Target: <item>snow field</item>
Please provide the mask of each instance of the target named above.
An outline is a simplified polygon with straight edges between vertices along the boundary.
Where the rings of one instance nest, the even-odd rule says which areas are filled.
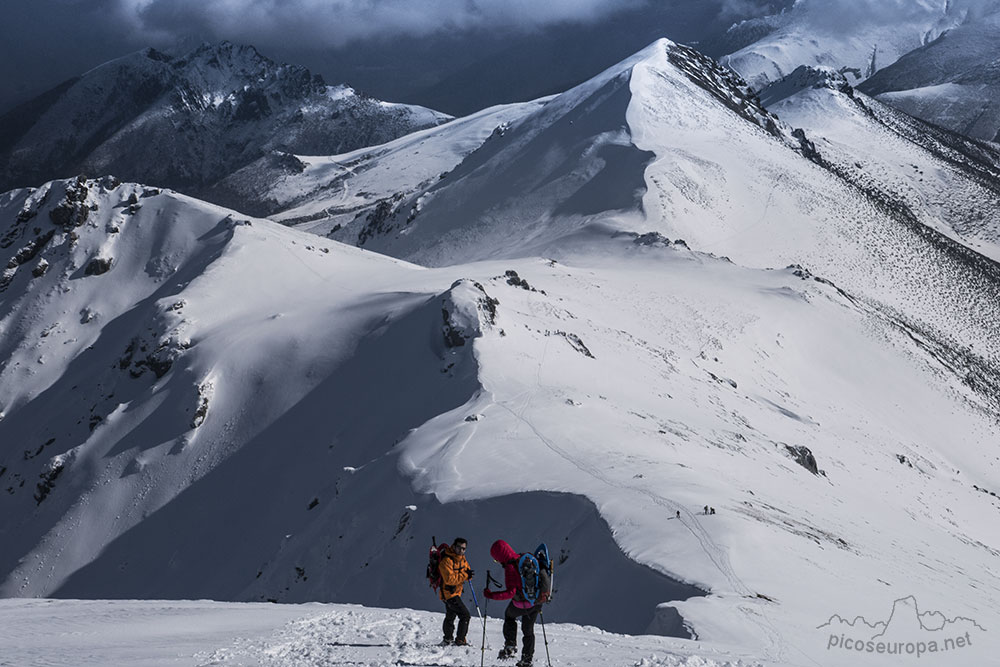
[[[190,666],[297,667],[443,665],[450,667],[471,667],[480,663],[482,624],[473,611],[468,648],[438,646],[443,614],[423,611],[378,609],[351,605],[280,605],[224,603],[205,601],[133,601],[15,600],[0,600],[0,645],[4,649],[0,664],[13,667],[138,665],[144,667],[167,665]],[[595,628],[549,621],[545,629],[553,665],[585,667],[749,667],[762,664],[740,653],[662,637],[616,635]],[[488,617],[486,665],[500,664],[494,658],[502,644],[501,619]],[[536,664],[546,664],[540,623],[536,625]]]

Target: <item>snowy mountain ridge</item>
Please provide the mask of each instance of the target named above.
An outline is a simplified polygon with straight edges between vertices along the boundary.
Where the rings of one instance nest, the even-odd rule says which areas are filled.
[[[964,207],[928,203],[917,174],[905,190],[882,181],[882,171],[858,170],[853,165],[865,151],[861,143],[825,159],[817,141],[825,130],[821,122],[806,135],[764,109],[739,78],[691,50],[663,40],[586,83],[505,124],[480,147],[424,190],[383,200],[381,208],[341,225],[331,237],[423,264],[441,264],[486,259],[492,256],[558,256],[594,233],[602,235],[606,229],[652,231],[759,268],[803,264],[852,291],[910,308],[921,302],[901,295],[910,288],[897,285],[892,276],[911,268],[876,266],[859,273],[849,267],[869,264],[872,248],[890,242],[903,255],[953,255],[933,262],[950,265],[964,264],[963,249],[946,249],[951,240],[995,259],[998,223],[990,203],[997,200],[999,155],[988,146],[913,124],[878,104],[883,134],[905,136],[906,157],[890,145],[890,160],[910,158],[949,174],[941,188],[966,192]],[[838,77],[828,111],[850,107],[868,123],[874,113],[852,97],[853,91]],[[919,316],[950,330],[954,326],[933,306]],[[352,192],[352,174],[338,175],[337,188]],[[954,317],[977,329],[976,319],[955,310]],[[995,311],[989,304],[988,287],[980,314]],[[416,158],[392,154],[396,165]],[[842,247],[847,254],[841,261],[831,249]],[[364,180],[365,193],[379,192]],[[948,238],[934,239],[931,228]],[[789,93],[803,86],[787,84]],[[294,187],[294,175],[283,186]]]
[[[1000,50],[997,45],[1000,34],[1000,10],[995,10],[977,20],[948,31],[932,42],[910,52],[862,84],[863,91],[905,112],[974,138],[995,142],[1000,141],[1000,110],[996,102],[1000,81]]]
[[[583,221],[641,211],[646,167],[655,154],[639,148],[632,134],[640,124],[632,118],[634,108],[646,112],[638,98],[648,92],[651,106],[674,95],[686,102],[676,115],[696,114],[705,107],[720,111],[731,124],[733,116],[750,125],[792,151],[803,152],[803,142],[762,107],[740,77],[690,48],[661,39],[639,53],[573,89],[552,98],[513,121],[499,125],[485,143],[429,187],[405,197],[394,198],[379,215],[360,216],[332,234],[333,238],[426,264],[485,258],[496,253],[544,254],[553,243],[576,234]],[[636,83],[639,71],[654,71],[649,85]],[[511,231],[523,226],[531,243],[526,246],[523,235]],[[433,230],[414,232],[430,224]],[[452,235],[457,243],[441,241]]]
[[[931,42],[948,30],[967,22],[978,20],[978,14],[970,12],[965,3],[924,0],[913,2],[885,2],[828,3],[805,0],[778,14],[759,21],[766,25],[766,34],[749,44],[721,58],[721,62],[737,71],[757,90],[788,75],[800,66],[823,66],[849,70],[853,76],[852,83],[859,83],[907,53]]]
[[[303,67],[275,64],[251,47],[224,43],[202,46],[176,59],[150,48],[105,64],[6,114],[0,122],[0,157],[4,166],[0,178],[0,190],[80,173],[114,173],[126,178],[199,193],[234,171],[277,149],[317,155],[334,153],[382,142],[421,128],[439,124],[451,117],[423,108],[385,103],[359,95],[346,86],[329,86]]]
[[[996,141],[1000,127],[995,103],[997,83],[997,30],[1000,5],[991,0],[973,2],[951,1],[888,2],[863,0],[856,2],[816,2],[805,0],[774,14],[736,23],[725,36],[708,45],[716,49],[722,63],[737,70],[758,92],[803,68],[829,67],[844,74],[851,85],[893,107],[924,120],[980,140]]]
[[[975,140],[918,120],[853,89],[840,74],[831,70],[800,68],[795,73],[765,88],[760,95],[766,106],[787,122],[803,129],[814,139],[814,146],[835,173],[905,217],[939,233],[994,261],[1000,260],[1000,220],[996,212],[1000,202],[1000,152],[995,145]]]

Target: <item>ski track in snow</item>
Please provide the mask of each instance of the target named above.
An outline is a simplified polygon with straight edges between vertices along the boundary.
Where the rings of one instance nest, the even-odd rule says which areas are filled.
[[[751,597],[755,594],[740,579],[730,564],[727,552],[714,541],[697,519],[695,515],[682,505],[674,503],[647,490],[628,486],[611,480],[596,468],[573,458],[566,450],[559,447],[539,432],[529,419],[524,416],[534,394],[530,392],[523,405],[517,411],[499,402],[495,403],[511,414],[530,429],[549,449],[578,469],[607,485],[626,492],[638,492],[670,513],[681,511],[682,523],[699,542],[703,550],[729,582],[734,591],[745,597]],[[754,609],[748,605],[738,605],[746,619],[758,626],[766,640],[764,654],[768,660],[783,662],[785,653],[784,645],[776,628]]]
[[[665,510],[667,514],[673,516],[677,511],[681,512],[681,522],[698,541],[703,551],[728,581],[733,591],[744,597],[750,598],[755,596],[755,592],[741,580],[730,563],[727,551],[716,543],[695,515],[684,504],[671,501],[646,489],[627,485],[613,481],[598,468],[583,462],[542,434],[530,419],[525,416],[542,383],[541,377],[550,341],[546,339],[535,373],[535,382],[532,388],[513,397],[511,403],[525,397],[521,406],[513,408],[501,401],[493,401],[530,429],[543,444],[574,467],[606,485],[627,493],[637,492]],[[749,605],[741,604],[736,607],[742,612],[745,618],[759,628],[765,640],[764,655],[769,660],[783,662],[786,654],[785,645],[778,630],[762,615]],[[528,299],[527,304],[533,318],[538,316],[533,299]]]
[[[730,564],[727,552],[714,541],[694,515],[682,504],[673,502],[648,490],[623,484],[612,480],[596,467],[583,462],[542,434],[525,415],[541,384],[541,371],[544,365],[549,343],[547,339],[536,372],[536,383],[534,388],[528,392],[523,404],[517,411],[502,403],[496,403],[523,423],[552,451],[578,469],[608,486],[630,493],[638,492],[655,504],[665,509],[668,515],[673,515],[679,510],[682,514],[682,522],[700,543],[703,550],[729,582],[733,590],[742,595],[753,595],[752,591],[738,576]],[[537,315],[529,299],[529,304],[533,317]]]
[[[682,518],[682,523],[698,541],[702,549],[728,581],[733,590],[743,596],[750,597],[755,594],[739,577],[730,564],[727,552],[714,541],[694,514],[682,504],[673,502],[648,490],[623,484],[612,480],[595,466],[589,465],[574,457],[540,432],[536,426],[525,415],[541,385],[541,373],[548,350],[549,341],[546,340],[536,371],[534,388],[514,397],[512,402],[524,397],[523,403],[516,409],[496,400],[497,405],[505,410],[530,429],[543,444],[574,467],[606,485],[627,493],[638,492],[655,504],[665,509],[671,515],[680,510]],[[779,632],[762,616],[748,605],[738,605],[745,617],[759,627],[766,638],[765,656],[769,659],[779,661],[783,659],[784,651]],[[530,299],[529,306],[533,315],[537,315]]]

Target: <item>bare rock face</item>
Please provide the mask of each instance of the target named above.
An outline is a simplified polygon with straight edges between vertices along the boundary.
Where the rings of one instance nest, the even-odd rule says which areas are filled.
[[[113,264],[113,259],[109,258],[94,258],[89,262],[85,268],[85,275],[101,275],[109,271]]]
[[[49,217],[52,223],[67,230],[84,225],[89,215],[90,209],[86,203],[86,198],[89,191],[87,180],[84,176],[78,176],[76,181],[67,186],[63,199],[49,211]]]
[[[809,448],[804,446],[797,446],[785,445],[787,452],[797,463],[816,476],[820,474],[815,457]]]
[[[442,314],[444,322],[442,328],[445,346],[451,348],[463,346],[469,340],[482,336],[485,329],[491,328],[496,324],[498,300],[489,296],[480,282],[463,279],[454,283],[449,291],[442,297]]]

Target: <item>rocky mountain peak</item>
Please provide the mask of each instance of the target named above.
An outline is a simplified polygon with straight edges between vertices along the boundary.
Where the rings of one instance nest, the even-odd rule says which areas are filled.
[[[440,123],[449,117],[423,108],[387,104],[357,96],[345,88],[332,93],[321,77],[300,66],[275,63],[250,46],[226,41],[202,45],[178,58],[150,48],[106,63],[2,118],[0,136],[0,190],[38,183],[70,173],[113,173],[125,179],[158,184],[195,194],[272,150],[304,154],[338,153],[394,139],[402,134]]]
[[[846,75],[847,71],[825,66],[812,66],[802,65],[786,76],[764,87],[759,94],[762,104],[766,107],[789,97],[803,90],[811,88],[823,88],[838,91],[853,97],[854,88],[849,84]]]

